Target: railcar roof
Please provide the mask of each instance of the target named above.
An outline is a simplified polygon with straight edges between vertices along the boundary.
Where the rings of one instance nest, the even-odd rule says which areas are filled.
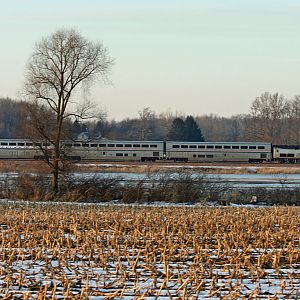
[[[300,149],[300,145],[273,145],[274,148],[289,149],[299,150]]]
[[[234,145],[267,145],[271,145],[271,143],[261,142],[197,142],[179,141],[167,141],[168,143],[185,144],[202,144],[207,145],[216,144],[225,145],[223,144]]]
[[[147,140],[143,141],[139,140],[117,140],[101,139],[79,140],[75,139],[77,140],[62,140],[62,142],[67,142],[88,143],[161,143],[165,142],[161,140],[157,140],[151,141]],[[200,142],[178,141],[164,141],[168,143],[185,144],[205,144],[203,145],[212,144],[220,144],[225,145],[223,144],[236,145],[271,145],[271,143],[265,142],[214,142],[212,141]],[[38,139],[0,139],[0,142],[27,142],[38,141],[40,140]],[[295,147],[299,147],[299,145],[272,145],[275,147],[294,149]],[[39,141],[44,141],[44,139],[42,139]]]

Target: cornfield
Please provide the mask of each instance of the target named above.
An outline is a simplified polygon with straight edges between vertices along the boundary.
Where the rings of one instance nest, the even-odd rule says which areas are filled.
[[[241,299],[295,299],[300,296],[300,209],[292,207],[254,208],[232,208],[119,206],[60,204],[36,204],[35,203],[5,203],[0,205],[0,298],[5,299],[127,299]]]

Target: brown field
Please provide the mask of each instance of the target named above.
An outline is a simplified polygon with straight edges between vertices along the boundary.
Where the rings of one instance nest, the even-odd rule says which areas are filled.
[[[43,161],[25,160],[0,160],[0,172],[7,172],[28,173],[47,173],[49,170],[47,165]]]
[[[232,164],[210,163],[163,163],[159,162],[155,163],[123,162],[91,162],[93,163],[85,162],[72,164],[69,168],[73,171],[80,172],[118,172],[147,173],[152,173],[169,170],[170,171],[178,170],[196,173],[206,173],[229,174],[255,173],[260,174],[300,174],[300,164],[242,164],[236,163]],[[0,161],[0,172],[15,172],[22,173],[26,172],[43,173],[49,172],[47,166],[43,161],[5,160]]]
[[[61,299],[144,299],[297,299],[300,295],[300,209],[292,207],[256,208],[213,208],[106,206],[92,206],[53,204],[31,204],[22,203],[4,203],[0,205],[0,298],[5,299]]]

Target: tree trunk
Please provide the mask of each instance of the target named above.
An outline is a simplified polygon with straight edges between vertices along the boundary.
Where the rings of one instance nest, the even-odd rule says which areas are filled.
[[[57,194],[59,190],[59,171],[58,160],[55,159],[54,166],[52,171],[51,188],[51,193],[52,197],[55,197]]]
[[[59,180],[60,164],[59,166],[61,156],[60,153],[60,145],[61,133],[62,123],[62,119],[60,115],[58,115],[57,119],[57,123],[56,136],[54,146],[54,159],[52,168],[52,172],[51,191],[52,197],[54,197],[58,194],[59,190]]]

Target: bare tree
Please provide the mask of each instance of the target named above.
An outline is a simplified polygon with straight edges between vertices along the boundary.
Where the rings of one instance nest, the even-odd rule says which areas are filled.
[[[151,139],[154,131],[155,122],[156,116],[154,111],[149,108],[151,107],[145,107],[137,113],[139,113],[140,121],[139,119],[140,131],[140,139],[142,140]]]
[[[274,143],[278,143],[279,139],[282,129],[283,120],[287,111],[287,103],[283,95],[279,95],[278,93],[272,94],[265,92],[261,96],[256,98],[253,102],[251,108],[251,112],[253,132],[256,133],[256,139],[259,140],[268,141]]]
[[[52,146],[53,150],[53,159],[46,160],[51,169],[52,177],[51,191],[53,195],[57,194],[59,187],[59,177],[61,169],[61,163],[63,159],[63,151],[61,140],[63,137],[63,129],[68,118],[74,116],[78,118],[86,118],[91,106],[90,101],[84,101],[79,110],[74,108],[74,104],[81,102],[74,100],[74,93],[81,87],[87,88],[95,79],[107,80],[107,75],[114,61],[108,55],[106,48],[99,42],[93,42],[88,40],[75,30],[58,30],[51,35],[41,40],[35,47],[34,52],[30,58],[28,63],[25,84],[25,93],[31,102],[31,113],[30,118],[34,121],[34,125],[40,136]]]
[[[296,95],[293,99],[289,100],[287,104],[287,114],[285,128],[286,133],[287,137],[288,138],[287,143],[292,144],[299,144],[300,142],[300,96]]]

